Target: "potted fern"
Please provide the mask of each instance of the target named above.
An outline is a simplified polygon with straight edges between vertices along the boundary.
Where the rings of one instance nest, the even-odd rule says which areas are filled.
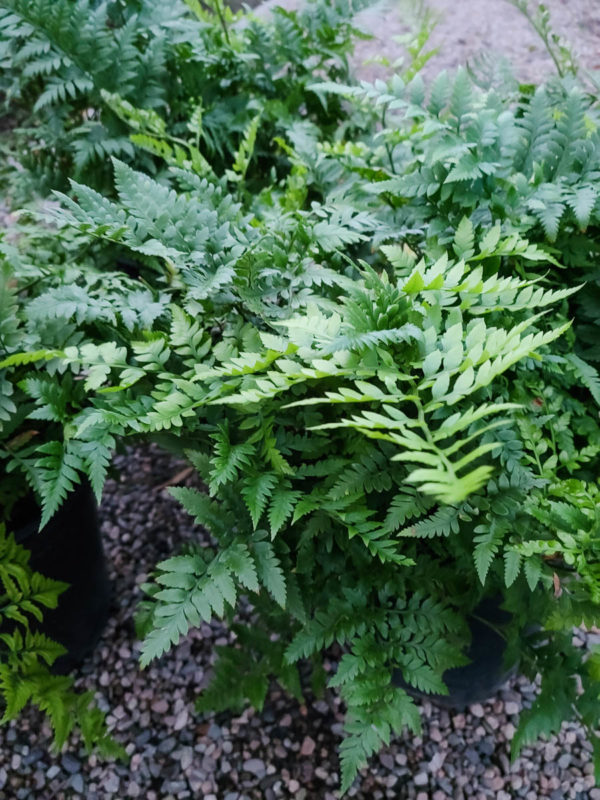
[[[42,342],[46,347],[63,342],[73,331],[66,325],[57,325],[56,315],[51,326],[36,326],[33,320],[37,291],[43,295],[58,279],[50,280],[42,274],[15,277],[14,263],[19,261],[17,250],[5,246],[0,268],[0,291],[2,298],[0,313],[0,380],[2,387],[2,400],[0,408],[0,458],[3,476],[0,482],[0,520],[15,534],[17,543],[28,547],[33,570],[69,586],[59,603],[45,614],[43,631],[67,650],[52,662],[55,670],[68,671],[84,657],[95,644],[106,623],[109,608],[110,590],[92,489],[86,482],[67,497],[85,474],[94,474],[94,453],[77,461],[76,449],[69,446],[68,430],[70,410],[82,402],[82,388],[56,370],[56,361],[49,352],[43,359],[36,356]],[[31,349],[26,359],[19,356],[24,344]],[[36,286],[34,291],[27,290],[27,284]]]
[[[56,608],[61,594],[68,587],[35,571],[30,566],[28,550],[17,543],[13,535],[7,532],[4,523],[0,523],[0,677],[0,702],[2,706],[2,723],[16,718],[27,704],[33,704],[46,714],[54,731],[54,747],[60,751],[74,730],[80,731],[86,750],[98,752],[104,757],[126,757],[123,749],[111,737],[107,731],[104,714],[95,706],[91,693],[78,693],[73,689],[73,677],[56,674],[53,667],[65,652],[62,646],[49,638],[40,628],[46,614]]]
[[[51,364],[50,356],[40,360],[35,356],[41,342],[50,345],[49,330],[35,329],[26,323],[27,300],[35,299],[16,279],[14,267],[21,262],[15,249],[0,242],[0,461],[2,465],[0,484],[0,698],[3,722],[13,719],[30,703],[47,715],[54,733],[54,747],[60,751],[73,731],[80,732],[87,752],[97,751],[105,757],[126,757],[122,748],[108,734],[104,715],[95,704],[91,693],[77,693],[73,687],[74,679],[66,674],[93,647],[107,620],[109,587],[92,492],[81,487],[54,513],[77,477],[68,454],[59,457],[58,448],[62,446],[68,406],[78,397],[69,384],[58,380],[52,370],[35,369],[36,362]],[[26,359],[14,355],[26,344],[33,348]],[[53,324],[53,333],[59,340],[70,332]]]
[[[361,264],[340,256],[341,242],[360,243],[357,224],[380,226],[371,216],[324,219],[323,208],[281,215],[277,233],[270,210],[266,212],[267,238],[259,220],[235,214],[206,232],[207,253],[218,235],[221,255],[212,268],[232,275],[226,284],[198,294],[189,254],[172,240],[176,219],[190,223],[221,197],[177,174],[183,188],[178,194],[117,163],[120,245],[164,253],[181,279],[178,298],[145,336],[110,358],[110,349],[67,348],[61,358],[73,371],[102,372],[102,389],[81,421],[98,437],[112,434],[147,435],[187,454],[208,487],[208,494],[186,489],[171,490],[198,522],[209,529],[218,545],[174,556],[159,565],[140,616],[143,666],[177,642],[187,629],[216,614],[232,618],[238,597],[249,594],[256,612],[250,630],[237,623],[238,644],[221,654],[214,681],[199,699],[199,709],[236,708],[249,701],[261,708],[272,675],[293,693],[302,692],[297,663],[310,658],[316,670],[326,648],[337,642],[345,652],[329,685],[340,690],[348,707],[347,736],[341,747],[343,788],[348,788],[361,764],[402,726],[418,727],[418,712],[410,695],[391,681],[395,672],[417,692],[445,693],[444,672],[465,663],[470,620],[484,599],[500,596],[508,621],[494,626],[506,643],[506,663],[543,678],[540,698],[524,716],[514,742],[515,755],[541,728],[549,732],[572,714],[587,723],[594,717],[594,660],[570,645],[572,624],[595,619],[596,591],[594,538],[596,489],[592,476],[600,445],[597,415],[577,397],[583,390],[569,354],[573,337],[564,305],[578,288],[546,288],[520,275],[548,255],[542,247],[497,227],[479,239],[468,220],[460,225],[448,250],[418,255],[405,247],[389,243]],[[96,197],[77,187],[79,204],[65,198],[62,223],[110,237],[110,219]],[[299,293],[289,291],[290,272],[275,273],[260,247],[280,241]],[[128,197],[153,197],[145,212],[152,218],[160,212],[163,228],[146,225],[153,238],[140,232],[139,209],[129,212]],[[561,714],[547,716],[549,697]]]

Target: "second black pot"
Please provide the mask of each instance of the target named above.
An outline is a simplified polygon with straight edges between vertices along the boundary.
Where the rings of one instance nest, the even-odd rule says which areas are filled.
[[[70,587],[60,595],[57,609],[44,611],[44,619],[39,629],[52,639],[63,645],[67,650],[66,654],[58,658],[53,667],[54,672],[64,674],[78,665],[95,647],[108,619],[111,595],[111,591],[96,511],[95,498],[89,486],[83,485],[70,494],[45,527],[39,532],[40,512],[33,499],[27,505],[21,504],[13,520],[16,541],[31,551],[30,565],[32,569],[50,578],[68,583]]]
[[[496,629],[510,621],[510,615],[500,607],[501,598],[487,598],[478,605],[473,616],[469,617],[468,622],[471,635],[471,643],[466,653],[471,662],[463,666],[446,670],[443,675],[443,679],[449,691],[448,695],[428,694],[419,691],[405,682],[400,669],[394,669],[392,677],[393,685],[406,690],[409,694],[429,700],[437,705],[451,709],[462,710],[471,704],[486,701],[495,695],[498,691],[516,672],[516,664],[510,668],[504,667],[504,656],[506,649],[506,642]]]

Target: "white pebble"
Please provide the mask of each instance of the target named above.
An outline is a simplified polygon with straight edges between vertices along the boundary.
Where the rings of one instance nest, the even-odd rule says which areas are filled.
[[[183,729],[187,725],[188,719],[188,713],[186,709],[184,709],[178,713],[176,717],[175,721],[173,725],[174,730],[178,731]]]

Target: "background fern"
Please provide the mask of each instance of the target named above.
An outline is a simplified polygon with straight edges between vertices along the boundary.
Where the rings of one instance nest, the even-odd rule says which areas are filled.
[[[137,124],[132,132],[118,105],[125,101],[163,124],[163,132],[173,139],[191,134],[200,158],[209,158],[213,169],[221,174],[243,142],[250,125],[254,127],[252,182],[280,166],[269,142],[302,117],[316,124],[323,130],[331,133],[345,114],[340,102],[326,110],[303,90],[316,69],[334,78],[349,78],[347,56],[352,48],[352,15],[368,2],[313,2],[307,10],[296,12],[276,10],[269,22],[226,12],[225,28],[212,5],[150,2],[111,0],[105,3],[37,0],[8,0],[0,12],[0,59],[4,67],[2,82],[6,112],[16,119],[13,134],[15,156],[35,179],[33,185],[41,192],[64,187],[66,176],[81,177],[97,186],[107,186],[109,157],[118,157],[156,171],[162,163],[132,144],[129,134],[152,153],[164,155],[164,146],[155,142],[156,127]],[[32,183],[13,172],[8,175],[20,197],[31,191]],[[251,159],[241,172],[247,174]]]
[[[0,658],[0,699],[3,707],[2,724],[14,719],[26,705],[33,704],[46,714],[54,732],[54,746],[59,751],[73,731],[80,732],[87,751],[95,750],[105,757],[125,758],[125,751],[108,734],[103,713],[94,705],[91,693],[78,694],[73,689],[73,677],[54,675],[50,669],[55,659],[64,652],[64,648],[49,639],[35,627],[43,618],[44,610],[56,608],[59,596],[67,585],[46,578],[29,568],[29,553],[6,531],[4,524],[0,524],[0,638],[2,651]]]

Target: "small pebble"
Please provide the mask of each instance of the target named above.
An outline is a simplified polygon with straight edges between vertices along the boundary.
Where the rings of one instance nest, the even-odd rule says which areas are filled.
[[[253,758],[245,761],[243,765],[244,770],[253,774],[260,778],[264,777],[266,773],[266,768],[264,762],[260,759]]]
[[[505,725],[501,727],[501,731],[504,737],[507,741],[511,741],[513,739],[516,729],[513,724],[509,722],[505,724]]]
[[[394,768],[394,756],[389,753],[386,752],[379,754],[379,761],[386,769],[391,770]]]
[[[69,783],[71,787],[76,793],[81,794],[84,792],[84,782],[83,778],[81,774],[78,773],[73,775]]]
[[[159,752],[164,753],[170,753],[175,747],[177,743],[175,737],[168,737],[161,741],[157,748]]]
[[[67,753],[61,757],[61,763],[64,769],[68,772],[72,774],[80,771],[81,767],[80,761]]]
[[[308,756],[312,755],[315,749],[316,744],[314,740],[310,736],[306,736],[303,741],[300,752],[302,756]]]
[[[188,713],[186,709],[184,709],[178,713],[172,727],[175,731],[179,731],[183,729],[187,725],[188,721]]]

